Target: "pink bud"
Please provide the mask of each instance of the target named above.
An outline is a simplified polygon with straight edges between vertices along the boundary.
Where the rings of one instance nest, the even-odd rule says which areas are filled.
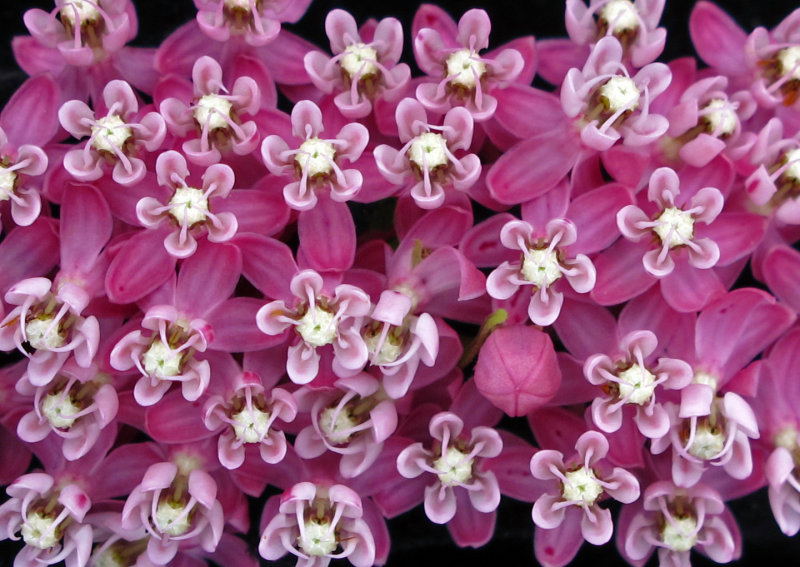
[[[481,349],[475,369],[475,382],[480,393],[509,416],[521,416],[541,407],[555,395],[561,383],[561,376],[552,342],[547,334],[532,327],[524,326],[515,326],[496,330],[489,337]]]

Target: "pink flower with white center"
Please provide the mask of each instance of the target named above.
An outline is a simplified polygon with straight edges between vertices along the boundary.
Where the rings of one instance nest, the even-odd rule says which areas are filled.
[[[71,359],[62,367],[55,379],[45,386],[35,387],[26,380],[19,381],[17,389],[34,396],[34,409],[23,415],[17,425],[17,435],[27,443],[37,443],[48,437],[51,433],[63,439],[61,448],[65,459],[73,461],[82,457],[95,445],[103,429],[113,422],[117,415],[119,404],[117,393],[111,382],[111,376],[100,371],[95,364],[83,369]]]
[[[450,522],[457,513],[457,499],[456,489],[467,491],[470,503],[474,509],[487,515],[497,509],[500,499],[500,491],[496,475],[484,466],[484,460],[496,457],[502,452],[503,443],[497,431],[487,426],[475,426],[468,436],[462,433],[464,421],[452,412],[440,412],[430,419],[429,432],[434,441],[432,449],[425,449],[420,441],[404,449],[397,458],[397,469],[404,478],[415,478],[426,473],[434,475],[435,481],[425,488],[424,506],[427,517],[434,523],[443,524]]]
[[[25,545],[15,558],[14,565],[55,565],[64,561],[72,567],[84,567],[87,563],[92,546],[92,526],[82,522],[91,505],[91,500],[84,490],[76,484],[68,483],[57,485],[55,479],[46,473],[30,473],[20,477],[6,489],[10,499],[0,506],[0,540],[10,539],[16,541],[22,539]]]
[[[331,346],[334,354],[333,369],[337,376],[345,376],[362,369],[369,355],[367,346],[360,333],[364,317],[369,313],[371,307],[369,296],[359,288],[348,284],[337,285],[332,295],[325,289],[323,278],[314,270],[303,270],[291,278],[290,289],[295,298],[294,305],[288,306],[282,299],[271,302],[259,308],[256,318],[257,327],[266,335],[279,335],[294,327],[288,351],[287,370],[290,379],[297,384],[306,384],[314,380],[319,370],[320,354],[317,349]]]
[[[281,136],[274,135],[266,136],[261,147],[261,155],[266,166],[274,175],[291,176],[298,180],[288,183],[283,190],[284,197],[288,206],[301,211],[308,211],[317,204],[317,191],[328,190],[332,201],[343,202],[350,200],[362,189],[363,177],[358,169],[342,169],[339,162],[346,160],[352,163],[360,157],[369,140],[369,132],[365,126],[355,122],[344,125],[334,139],[323,139],[319,137],[324,130],[322,111],[311,101],[305,100],[297,103],[291,112],[292,134],[300,143],[293,150]]]
[[[504,224],[499,238],[505,248],[521,251],[520,261],[505,261],[488,276],[486,284],[487,291],[491,297],[502,300],[510,298],[523,286],[533,286],[527,315],[536,325],[549,326],[558,318],[563,302],[563,293],[557,289],[562,276],[577,293],[587,293],[593,289],[596,279],[596,271],[590,259],[584,254],[574,254],[568,247],[577,241],[577,231],[575,225],[567,219],[552,219],[546,225],[543,231],[524,221],[514,220]]]
[[[694,376],[691,366],[683,360],[663,357],[654,362],[652,356],[658,345],[657,337],[650,331],[643,330],[630,332],[619,341],[619,356],[613,358],[605,354],[596,354],[587,358],[583,366],[584,375],[590,383],[601,388],[603,392],[593,400],[591,408],[593,422],[605,433],[613,433],[621,428],[624,406],[635,406],[634,420],[639,431],[646,437],[653,439],[663,437],[669,432],[670,418],[663,405],[656,400],[656,388],[679,390],[689,384]]]
[[[129,0],[55,0],[55,9],[48,13],[40,9],[32,9],[25,12],[24,22],[31,34],[38,42],[47,47],[56,48],[67,63],[74,66],[87,67],[103,61],[112,54],[120,50],[136,33],[136,19],[131,17],[133,10]]]
[[[217,498],[217,483],[191,455],[177,455],[175,461],[152,464],[145,473],[140,484],[132,490],[125,503],[122,513],[122,527],[127,530],[134,530],[143,527],[150,536],[147,542],[147,557],[154,565],[166,565],[173,559],[181,545],[198,545],[209,554],[216,549],[222,536],[225,520],[222,506]]]
[[[431,77],[442,78],[437,82],[423,82],[416,88],[416,97],[428,110],[443,113],[453,106],[462,106],[468,110],[475,122],[481,122],[493,117],[499,101],[491,94],[491,90],[504,88],[516,79],[523,70],[525,63],[520,52],[511,47],[482,57],[478,53],[488,47],[491,24],[487,13],[479,8],[465,12],[458,23],[457,35],[453,38],[442,35],[441,29],[427,28],[420,29],[414,39],[414,51],[417,62],[422,71]]]
[[[750,155],[750,162],[757,167],[745,180],[745,189],[751,201],[766,215],[774,214],[777,220],[787,224],[800,225],[800,132],[788,137],[784,137],[784,125],[780,119],[772,118],[758,134],[757,139]]]
[[[800,444],[798,444],[798,430],[792,426],[788,426],[773,437],[775,448],[770,454],[765,464],[765,472],[769,485],[769,501],[775,519],[783,533],[789,536],[795,536],[800,530]]]
[[[259,555],[269,561],[274,561],[289,553],[298,557],[298,567],[327,567],[331,559],[347,558],[355,567],[371,567],[375,561],[376,545],[368,524],[362,519],[363,513],[361,498],[355,491],[341,484],[325,485],[308,482],[299,482],[283,493],[277,513],[266,525],[258,547]]]
[[[712,187],[702,188],[690,197],[681,194],[679,177],[672,169],[663,166],[651,174],[647,194],[648,200],[656,207],[650,206],[650,215],[636,205],[629,205],[617,212],[617,224],[624,237],[635,242],[647,238],[656,243],[657,247],[644,253],[642,260],[645,270],[655,277],[665,277],[676,267],[672,255],[685,250],[691,265],[699,269],[708,269],[715,266],[720,256],[719,246],[710,238],[695,238],[696,223],[712,224],[722,210],[724,198],[720,190]]]
[[[41,210],[41,199],[37,190],[30,185],[28,178],[42,175],[47,168],[48,158],[44,151],[36,145],[26,144],[16,147],[11,143],[2,127],[0,127],[0,202],[9,201],[13,222],[21,226],[29,226],[37,219]]]
[[[467,191],[477,180],[481,171],[480,158],[474,154],[468,154],[457,157],[455,153],[459,150],[468,150],[472,141],[473,119],[469,112],[461,106],[448,110],[441,126],[429,124],[425,108],[415,99],[405,98],[399,103],[395,114],[400,140],[404,145],[398,150],[386,145],[379,145],[374,150],[374,156],[380,172],[387,180],[398,185],[405,185],[418,206],[425,209],[439,208],[444,202],[446,190],[452,187],[460,191]]]
[[[333,102],[345,117],[353,119],[366,117],[372,111],[373,101],[378,98],[391,99],[403,91],[409,82],[411,73],[408,65],[398,62],[402,52],[403,42],[402,24],[396,18],[386,18],[378,22],[370,21],[359,30],[353,17],[346,10],[334,9],[326,17],[325,27],[333,55],[332,58],[320,51],[309,51],[304,58],[304,66],[311,80],[317,88],[326,93],[337,92]]]
[[[173,193],[165,205],[153,197],[144,197],[136,204],[136,212],[140,223],[151,230],[166,221],[176,227],[164,240],[164,246],[171,255],[177,258],[186,258],[194,254],[197,248],[196,236],[205,232],[211,242],[224,242],[232,238],[238,229],[237,217],[231,212],[212,213],[212,207],[214,202],[227,197],[233,188],[234,180],[233,170],[225,164],[217,163],[209,166],[202,175],[202,184],[200,188],[189,182],[190,171],[185,158],[178,152],[170,150],[159,155],[156,164],[158,183]]]
[[[378,366],[383,376],[382,384],[386,394],[395,399],[402,398],[407,393],[421,362],[430,367],[434,366],[439,350],[439,333],[434,319],[429,313],[413,314],[413,299],[407,294],[392,290],[384,290],[381,295],[362,331],[362,335],[369,351],[369,361],[371,365]]]
[[[260,138],[256,122],[245,118],[257,114],[261,104],[261,93],[257,82],[251,77],[239,76],[228,89],[222,79],[223,72],[219,62],[208,56],[202,56],[195,63],[192,70],[194,98],[189,104],[177,98],[165,98],[158,107],[171,133],[182,138],[190,138],[181,145],[183,151],[192,163],[207,166],[218,163],[227,152],[242,156],[249,155],[258,145]]]
[[[604,36],[613,36],[620,42],[633,67],[639,68],[655,60],[663,50],[666,38],[666,29],[658,26],[666,0],[590,0],[588,8],[583,0],[566,0],[566,9],[565,20],[567,31],[573,43],[580,45],[592,44]]]
[[[60,124],[76,139],[89,138],[83,148],[68,151],[64,157],[64,168],[75,178],[82,181],[91,181],[101,178],[104,173],[104,164],[113,165],[112,177],[115,182],[127,186],[135,184],[144,178],[146,171],[145,163],[140,156],[144,151],[154,152],[161,146],[166,134],[166,127],[163,117],[156,112],[150,112],[138,118],[139,104],[137,98],[130,85],[121,79],[108,82],[103,91],[103,105],[107,110],[105,116],[99,118],[84,101],[72,100],[63,104],[58,113]]]
[[[626,522],[627,529],[621,532],[619,550],[634,564],[644,563],[656,549],[660,564],[681,567],[690,567],[690,550],[695,549],[718,563],[727,563],[741,556],[741,536],[735,520],[718,493],[709,486],[699,484],[690,488],[681,488],[668,481],[656,481],[645,489],[642,503],[631,509],[624,507],[623,514],[635,510],[635,515]]]
[[[66,361],[70,354],[74,353],[76,363],[83,368],[89,367],[98,348],[100,332],[98,320],[93,316],[85,317],[81,315],[91,299],[84,289],[70,282],[63,282],[56,288],[48,278],[37,277],[24,280],[11,287],[5,296],[5,302],[16,306],[0,323],[0,350],[8,351],[15,348],[29,358],[28,379],[32,385],[39,387],[48,385]]]
[[[625,145],[638,146],[646,145],[658,139],[667,131],[669,124],[665,117],[650,112],[649,106],[652,99],[664,91],[671,81],[671,72],[666,65],[659,63],[649,63],[631,77],[622,61],[623,48],[615,37],[605,36],[597,42],[582,70],[574,68],[568,72],[561,89],[561,104],[566,115],[575,121],[583,145],[598,151],[605,151],[621,139]]]
[[[245,449],[247,445],[257,445],[262,459],[265,463],[275,464],[283,460],[288,447],[284,432],[274,428],[275,421],[292,422],[297,414],[297,403],[293,395],[282,388],[274,388],[268,393],[258,375],[246,370],[236,377],[233,390],[227,397],[217,394],[210,396],[206,401],[203,408],[203,422],[209,430],[224,429],[218,440],[218,456],[221,463],[225,468],[232,470],[241,466],[245,459]]]
[[[739,91],[729,96],[726,91],[728,86],[728,80],[723,75],[701,79],[688,86],[681,96],[678,104],[672,107],[667,115],[670,125],[667,133],[671,140],[664,140],[664,145],[668,152],[672,143],[680,147],[676,150],[682,161],[694,167],[704,167],[714,158],[724,152],[735,159],[743,156],[751,147],[755,140],[755,134],[748,132],[742,133],[742,122],[752,116],[756,109],[755,103],[748,91]]]
[[[202,319],[186,320],[174,306],[160,305],[149,308],[140,324],[145,331],[133,331],[125,335],[114,347],[110,355],[111,366],[120,371],[127,371],[136,368],[141,376],[134,388],[134,397],[141,406],[149,406],[158,403],[173,383],[180,383],[184,398],[189,401],[197,400],[204,393],[210,378],[209,362],[195,358],[194,352],[204,352],[213,336],[210,326]]]
[[[299,456],[306,459],[318,457],[328,450],[342,455],[338,466],[343,478],[355,478],[373,465],[383,449],[383,442],[396,431],[398,420],[397,412],[393,400],[389,399],[378,380],[364,372],[354,376],[337,380],[332,391],[304,389],[297,393],[298,398],[311,403],[310,414],[312,423],[298,433],[294,446]]]
[[[281,22],[294,21],[303,13],[311,0],[193,0],[198,11],[196,19],[201,30],[209,37],[220,42],[227,42],[232,38],[242,38],[248,46],[259,47],[265,45],[276,38],[281,30]]]
[[[602,545],[610,540],[614,528],[610,511],[600,507],[600,501],[607,496],[624,503],[630,503],[639,498],[639,484],[634,475],[619,467],[612,468],[605,460],[609,448],[607,439],[597,431],[587,431],[580,436],[575,444],[576,454],[565,462],[563,454],[555,450],[540,450],[531,458],[530,469],[535,478],[552,483],[552,487],[535,501],[532,513],[533,520],[538,529],[552,530],[559,529],[565,532],[562,537],[571,539],[577,537],[579,531],[582,538],[594,545]]]
[[[697,483],[709,465],[722,467],[729,476],[739,480],[748,478],[753,473],[753,459],[749,439],[759,439],[759,429],[755,414],[746,400],[737,393],[729,391],[721,395],[715,395],[716,386],[714,376],[696,371],[694,383],[681,390],[681,404],[667,403],[666,409],[670,416],[671,426],[668,435],[652,441],[650,450],[655,454],[663,453],[671,444],[672,450],[672,479],[679,486],[691,486]]]

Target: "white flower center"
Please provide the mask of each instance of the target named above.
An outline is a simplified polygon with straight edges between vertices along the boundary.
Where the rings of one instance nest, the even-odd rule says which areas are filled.
[[[656,378],[648,369],[637,364],[633,364],[631,367],[617,374],[620,381],[618,384],[620,398],[626,398],[628,403],[642,405],[648,402],[651,398],[654,392],[656,386],[655,382]]]
[[[604,83],[600,88],[600,96],[604,100],[609,111],[615,113],[621,110],[635,110],[638,106],[641,93],[635,84],[633,80],[628,77],[620,75],[616,75]]]
[[[59,348],[66,344],[66,339],[60,332],[60,324],[54,321],[52,317],[42,318],[37,317],[28,321],[25,327],[25,332],[27,340],[31,347],[35,349],[49,350]]]
[[[704,106],[705,111],[704,116],[712,132],[719,136],[730,135],[735,131],[738,121],[734,106],[728,101],[721,99],[713,99]]]
[[[454,84],[470,89],[475,88],[477,84],[486,72],[486,66],[484,62],[480,60],[476,52],[468,49],[461,49],[451,54],[446,60],[447,75]]]
[[[784,155],[784,160],[788,165],[784,171],[783,177],[795,183],[800,183],[800,148],[796,148],[788,151]]]
[[[46,417],[53,427],[67,429],[71,427],[75,422],[77,418],[73,417],[81,411],[80,407],[73,403],[71,397],[63,392],[47,394],[43,400],[41,410],[44,417]]]
[[[693,238],[694,219],[692,218],[691,214],[675,207],[667,207],[656,220],[657,225],[652,230],[658,235],[662,242],[668,244],[670,248],[682,245]]]
[[[225,6],[230,9],[239,9],[243,10],[250,11],[250,0],[224,0]]]
[[[402,339],[397,337],[390,331],[381,345],[379,346],[381,337],[381,333],[367,333],[364,338],[373,364],[377,365],[390,364],[397,360],[400,356],[403,350],[403,343]]]
[[[76,21],[80,22],[89,21],[99,21],[102,17],[96,5],[85,0],[70,0],[63,5],[60,11],[61,20],[66,20],[73,25]]]
[[[38,512],[34,512],[27,515],[24,523],[21,528],[21,535],[26,544],[43,550],[51,548],[58,543],[60,538],[57,534],[58,530],[54,518],[47,515],[43,515]]]
[[[193,110],[193,115],[198,124],[202,127],[207,127],[209,131],[220,129],[226,129],[228,126],[228,121],[231,117],[232,103],[227,99],[215,94],[201,96]]]
[[[331,142],[315,137],[303,142],[295,156],[295,160],[298,165],[310,178],[319,175],[326,175],[332,172],[332,163],[336,154],[336,150]]]
[[[661,541],[668,547],[679,552],[683,552],[691,550],[695,545],[697,538],[697,523],[695,519],[690,516],[685,517],[672,518],[672,521],[665,522],[660,535]]]
[[[169,213],[181,224],[185,223],[190,226],[202,222],[206,220],[206,214],[209,210],[209,205],[208,200],[205,194],[202,190],[191,187],[178,187],[172,197],[169,203],[171,207]]]
[[[191,520],[184,505],[180,503],[172,502],[168,499],[158,504],[154,520],[157,527],[161,533],[171,536],[179,536],[185,534],[191,528]]]
[[[521,269],[521,273],[524,279],[541,288],[551,285],[557,280],[562,277],[562,273],[556,252],[547,248],[531,249],[524,255]]]
[[[379,74],[379,70],[375,63],[377,60],[377,52],[373,47],[360,43],[348,45],[345,49],[344,54],[339,61],[340,67],[352,78],[358,76],[373,75]]]
[[[118,115],[114,114],[98,119],[95,124],[91,128],[92,144],[95,149],[113,154],[127,142],[132,135],[132,131]]]
[[[326,556],[332,554],[336,549],[338,545],[337,537],[334,529],[329,522],[313,519],[305,522],[304,530],[298,538],[298,542],[302,550],[309,555],[316,556]]]
[[[120,556],[119,552],[112,547],[105,549],[98,555],[93,558],[94,562],[93,563],[94,567],[127,567],[130,563]]]
[[[621,34],[627,31],[637,30],[639,23],[638,13],[634,5],[628,0],[611,0],[600,10],[599,15],[608,25],[613,34]]]
[[[5,166],[0,165],[0,201],[9,200],[15,188],[17,177],[16,173],[7,169]]]
[[[780,50],[777,55],[777,58],[780,65],[782,75],[787,76],[794,80],[800,80],[800,46],[795,45]]]
[[[794,427],[790,425],[780,431],[774,436],[773,440],[774,446],[784,448],[790,451],[794,451],[798,446],[798,432]]]
[[[182,353],[176,351],[163,343],[160,339],[155,339],[142,357],[144,368],[148,375],[158,377],[172,377],[180,374],[182,365]]]
[[[446,142],[443,136],[437,133],[427,132],[416,137],[408,151],[408,156],[410,160],[418,166],[420,170],[431,170],[437,167],[447,165],[449,162],[446,150]]]
[[[602,493],[604,489],[597,480],[593,470],[582,467],[573,471],[569,471],[565,473],[566,480],[563,484],[562,492],[562,496],[565,501],[592,506]]]
[[[716,393],[717,389],[718,381],[716,377],[704,371],[696,371],[693,377],[693,383],[705,385],[711,387]]]
[[[438,477],[441,483],[445,486],[451,486],[464,484],[472,478],[473,472],[473,458],[468,458],[466,454],[456,447],[449,447],[445,453],[433,462],[433,467],[438,473]]]
[[[725,437],[723,429],[719,427],[710,425],[704,421],[697,426],[694,440],[692,444],[688,449],[689,454],[704,460],[709,460],[715,458],[721,453],[725,446]]]
[[[312,310],[308,310],[301,318],[296,328],[298,333],[300,334],[305,342],[315,347],[320,347],[332,343],[337,335],[337,326],[334,313],[322,308],[317,308]]]
[[[246,443],[258,443],[268,434],[270,422],[270,414],[257,408],[253,408],[249,410],[246,408],[241,411],[231,416],[233,423],[233,428],[236,438]]]
[[[319,420],[319,424],[320,428],[331,443],[337,444],[341,444],[349,442],[353,433],[353,429],[359,424],[351,415],[349,411],[329,407],[322,410]]]

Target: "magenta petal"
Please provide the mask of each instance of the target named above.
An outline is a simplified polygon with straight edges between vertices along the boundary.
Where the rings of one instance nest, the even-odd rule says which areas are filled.
[[[597,282],[590,296],[601,305],[614,305],[630,299],[644,292],[657,281],[645,270],[642,261],[643,245],[623,239],[620,239],[593,261],[597,272]]]
[[[75,184],[70,186],[65,193],[65,198],[62,202],[60,231],[61,241],[61,269],[68,274],[86,274],[95,264],[99,255],[111,236],[112,228],[112,217],[108,204],[98,190],[92,186]]]
[[[241,253],[238,247],[228,244],[220,244],[202,243],[195,254],[182,264],[178,275],[175,306],[180,310],[195,317],[199,317],[232,295],[238,282],[241,271]]]
[[[110,263],[105,280],[106,291],[110,300],[117,303],[130,303],[140,299],[160,286],[174,273],[175,259],[163,247],[164,232],[160,230],[144,230],[128,239],[122,246]]]
[[[697,269],[690,265],[686,258],[676,258],[675,269],[669,274],[661,279],[661,290],[665,300],[675,310],[681,312],[698,311],[725,293],[725,289],[715,272],[711,269]]]
[[[546,134],[532,137],[518,144],[502,155],[488,171],[486,183],[492,196],[503,204],[518,204],[542,194],[554,186],[567,175],[577,160],[579,150],[579,146],[571,132],[566,128],[559,128]]]
[[[575,508],[565,515],[564,521],[558,528],[549,530],[537,527],[534,536],[534,550],[536,558],[544,567],[562,567],[568,564],[577,554],[583,542],[583,538],[580,531],[580,521],[583,514]]]
[[[321,195],[316,206],[312,210],[302,212],[298,219],[298,233],[300,241],[298,256],[302,257],[304,266],[320,271],[334,270],[343,271],[350,267],[354,261],[356,244],[355,226],[349,209],[345,203],[336,202]]]
[[[709,65],[727,74],[735,76],[740,75],[747,67],[745,59],[745,50],[746,34],[731,17],[715,4],[702,0],[695,5],[690,15],[689,28],[693,44],[701,59]]]
[[[27,79],[6,104],[0,114],[0,126],[5,132],[8,138],[14,145],[19,146],[29,144],[41,147],[52,140],[58,128],[57,112],[61,99],[61,92],[55,81],[48,73]]]
[[[242,250],[243,274],[252,284],[268,298],[280,299],[289,302],[294,300],[294,296],[289,292],[289,283],[298,271],[292,252],[286,244],[269,237],[253,234],[244,234],[236,237],[233,242]]]
[[[147,432],[153,439],[161,443],[189,443],[198,441],[214,435],[214,431],[209,431],[205,426],[202,419],[201,408],[202,404],[198,402],[187,402],[179,391],[175,390],[166,395],[156,404],[147,408],[145,412],[145,424]]]
[[[780,246],[771,250],[764,259],[763,270],[765,280],[771,291],[780,299],[784,301],[796,311],[800,311],[800,288],[797,284],[800,279],[800,252],[785,246]]]
[[[465,491],[459,490],[456,496],[457,504],[457,512],[453,518],[447,525],[448,530],[455,543],[461,547],[481,547],[490,541],[495,529],[496,517],[496,511],[485,513],[479,512],[471,506]]]

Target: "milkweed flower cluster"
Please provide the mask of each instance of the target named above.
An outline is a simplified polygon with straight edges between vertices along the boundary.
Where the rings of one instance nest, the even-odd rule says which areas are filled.
[[[16,60],[29,76],[0,112],[0,347],[9,361],[0,370],[0,475],[8,497],[0,507],[0,539],[19,542],[14,566],[201,565],[207,562],[249,567],[290,555],[303,567],[325,567],[334,559],[360,567],[386,564],[391,549],[387,521],[420,506],[431,523],[444,525],[457,546],[481,547],[492,540],[503,497],[529,502],[535,559],[547,567],[568,565],[583,545],[615,542],[624,560],[637,567],[656,554],[662,566],[689,566],[694,552],[724,564],[742,556],[742,535],[727,502],[766,487],[774,519],[787,536],[800,532],[800,328],[800,251],[800,9],[772,29],[745,30],[713,2],[698,1],[690,15],[689,32],[699,57],[660,61],[667,33],[659,24],[665,0],[565,0],[567,38],[539,40],[529,36],[493,46],[490,17],[478,8],[453,16],[428,3],[418,8],[409,34],[412,53],[403,54],[405,29],[394,17],[360,22],[344,10],[332,10],[324,22],[329,45],[313,45],[281,26],[304,16],[309,0],[195,0],[197,14],[154,49],[129,46],[139,27],[133,0],[55,0],[53,10],[30,9],[23,17],[30,34],[13,39]],[[536,76],[554,87],[532,87]]]

